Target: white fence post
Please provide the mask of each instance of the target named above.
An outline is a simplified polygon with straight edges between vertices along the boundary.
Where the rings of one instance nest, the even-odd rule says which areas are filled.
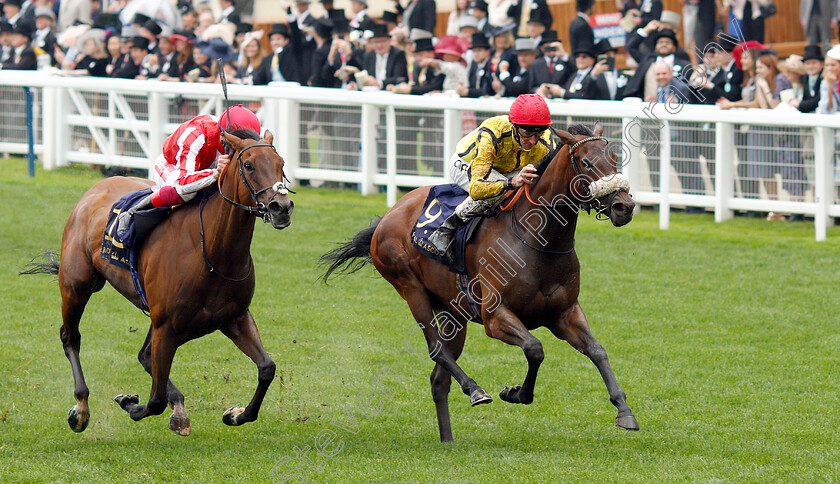
[[[623,165],[621,171],[629,179],[631,192],[640,190],[641,152],[641,127],[637,118],[622,118],[622,145],[621,162]],[[637,203],[634,212],[637,213],[641,210],[641,205]]]
[[[456,146],[462,137],[463,128],[462,111],[451,109],[444,109],[443,115],[444,127],[443,151],[444,155],[443,166],[443,176],[446,183],[452,183],[451,174],[448,165],[449,159],[456,150]]]
[[[54,159],[56,167],[68,165],[67,153],[71,150],[71,141],[70,136],[72,128],[68,124],[66,120],[69,114],[68,87],[56,87],[54,94],[55,116],[54,121],[55,125],[54,138],[50,140],[43,139],[44,144],[48,143],[52,144],[55,155]]]
[[[715,222],[722,222],[732,218],[735,213],[729,208],[730,202],[734,195],[734,156],[735,150],[734,125],[730,123],[717,122],[715,130],[716,134],[715,141]]]
[[[668,230],[670,221],[670,195],[671,173],[671,126],[669,121],[663,121],[660,130],[660,189],[659,224],[661,230]]]
[[[43,87],[42,92],[42,138],[41,138],[43,149],[42,160],[44,169],[50,170],[57,167],[56,152],[56,145],[54,141],[57,136],[57,127],[59,123],[59,114],[57,106],[57,92],[61,88],[53,87]]]
[[[396,157],[397,146],[396,115],[394,106],[386,106],[386,165],[387,183],[386,187],[387,195],[387,206],[391,207],[396,204],[397,198],[397,186],[396,182],[397,168],[397,155]]]
[[[276,126],[275,131],[271,132],[275,135],[275,145],[285,162],[284,167],[284,172],[291,182],[292,187],[296,185],[298,181],[296,176],[300,163],[299,137],[300,127],[299,118],[300,104],[292,100],[282,99],[264,103],[265,114],[264,124],[271,126]]]
[[[162,152],[163,141],[166,139],[165,126],[168,120],[168,107],[165,99],[162,93],[156,92],[149,93],[148,102],[149,130],[148,135],[149,163],[149,178],[151,178],[153,167],[158,155]]]
[[[815,235],[817,241],[825,241],[828,222],[828,208],[831,203],[834,175],[833,171],[834,147],[834,139],[835,133],[833,129],[824,127],[814,128],[815,160]]]
[[[361,168],[362,176],[361,191],[362,195],[369,195],[375,192],[374,177],[377,171],[377,147],[376,132],[379,119],[380,110],[379,106],[370,104],[363,104],[361,111]]]

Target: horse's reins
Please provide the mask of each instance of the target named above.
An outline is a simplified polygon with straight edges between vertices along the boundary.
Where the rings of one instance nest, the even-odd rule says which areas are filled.
[[[512,224],[516,237],[527,247],[539,252],[545,253],[562,255],[571,253],[574,249],[574,240],[570,249],[563,251],[555,251],[544,249],[530,245],[520,234],[518,228],[519,222],[516,216],[514,206],[519,200],[524,193],[528,201],[533,205],[537,207],[544,207],[544,205],[533,200],[530,194],[530,184],[524,184],[523,186],[507,195],[510,199],[506,204],[500,207],[501,211],[511,211]],[[569,148],[570,159],[573,169],[578,176],[584,177],[579,164],[574,155],[574,150],[586,142],[597,140],[602,140],[608,145],[609,141],[606,137],[598,136],[592,136],[580,140]],[[597,199],[593,199],[599,206],[596,210],[596,219],[601,220],[605,220],[598,217],[603,216],[603,208]],[[588,186],[584,186],[585,193],[592,199]],[[612,194],[609,206],[618,191]],[[557,134],[555,128],[550,128]]]
[[[271,188],[275,192],[269,200],[269,203],[277,194],[284,195],[295,192],[287,187],[284,182],[279,181],[272,185],[256,191],[253,186],[245,175],[242,159],[242,153],[251,148],[258,147],[270,147],[276,151],[276,149],[272,144],[266,143],[255,143],[239,150],[237,153],[237,160],[240,176],[246,188],[257,206],[245,205],[232,200],[225,196],[222,190],[222,182],[223,176],[219,175],[218,186],[219,192],[223,199],[234,206],[254,215],[259,216],[267,223],[269,220],[267,205],[257,200],[258,196]],[[208,258],[205,247],[205,241],[202,214],[204,204],[206,199],[202,199],[199,206],[200,239],[203,258],[209,271],[230,282],[241,282],[247,279],[251,274],[253,270],[253,260],[249,253],[249,269],[244,277],[237,279],[228,277],[215,270]],[[284,181],[288,181],[284,173],[283,175]]]

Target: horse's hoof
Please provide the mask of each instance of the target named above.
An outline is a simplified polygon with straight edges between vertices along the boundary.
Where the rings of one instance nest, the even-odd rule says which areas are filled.
[[[482,404],[486,404],[491,403],[493,399],[482,388],[478,388],[470,394],[470,401],[472,406],[476,406]]]
[[[79,433],[83,432],[87,428],[89,421],[89,417],[82,418],[82,417],[77,410],[77,406],[73,406],[70,410],[67,417],[68,423],[70,427],[74,432]]]
[[[639,426],[636,419],[634,415],[630,414],[623,416],[618,416],[616,419],[616,426],[623,429],[633,431],[639,431]]]
[[[513,385],[515,386],[505,387],[500,393],[500,398],[504,401],[509,403],[520,404],[529,404],[533,402],[533,395],[529,398],[524,398],[521,392],[522,388],[521,385]]]
[[[169,421],[169,427],[172,431],[181,436],[189,436],[191,432],[190,421],[189,417],[184,417],[172,415]]]
[[[135,404],[135,405],[139,404],[139,397],[137,394],[129,395],[120,394],[116,396],[115,395],[114,400],[124,409],[126,409],[126,406],[130,404]]]
[[[233,407],[228,409],[227,409],[223,415],[223,423],[229,426],[238,426],[244,424],[239,417],[243,414],[245,409],[240,407]]]

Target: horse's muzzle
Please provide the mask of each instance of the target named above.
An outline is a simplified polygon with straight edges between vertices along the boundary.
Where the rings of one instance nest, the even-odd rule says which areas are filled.
[[[613,196],[609,206],[609,217],[613,225],[617,227],[625,225],[631,221],[635,207],[635,203],[629,193],[624,191],[620,191]]]
[[[284,201],[273,200],[268,204],[267,208],[269,220],[272,226],[276,229],[283,229],[287,227],[291,224],[291,217],[294,207],[294,202],[288,198]]]

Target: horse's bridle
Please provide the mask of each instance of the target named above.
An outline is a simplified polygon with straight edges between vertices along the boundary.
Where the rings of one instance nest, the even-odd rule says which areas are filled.
[[[283,173],[283,181],[278,181],[272,185],[256,191],[253,186],[244,173],[244,164],[242,161],[242,154],[249,149],[257,147],[271,147],[276,153],[276,149],[272,144],[266,143],[256,143],[245,147],[237,151],[237,162],[240,176],[244,184],[256,206],[246,205],[237,202],[226,197],[222,190],[222,176],[219,177],[218,184],[219,192],[223,199],[234,206],[262,218],[264,222],[270,222],[267,206],[265,203],[258,201],[257,197],[268,190],[273,189],[274,193],[269,200],[269,203],[276,195],[285,195],[289,193],[297,193],[287,187],[288,178]]]
[[[575,178],[579,183],[583,182],[583,188],[584,198],[588,200],[580,205],[588,214],[592,208],[596,210],[596,220],[609,220],[605,213],[611,205],[618,193],[627,190],[619,189],[611,194],[607,204],[602,204],[600,200],[592,195],[589,185],[584,182],[589,178],[583,174],[579,163],[574,154],[575,149],[587,142],[598,140],[604,141],[605,145],[609,145],[609,141],[606,137],[600,136],[591,136],[582,139],[573,144],[569,150],[571,164],[577,176]]]

